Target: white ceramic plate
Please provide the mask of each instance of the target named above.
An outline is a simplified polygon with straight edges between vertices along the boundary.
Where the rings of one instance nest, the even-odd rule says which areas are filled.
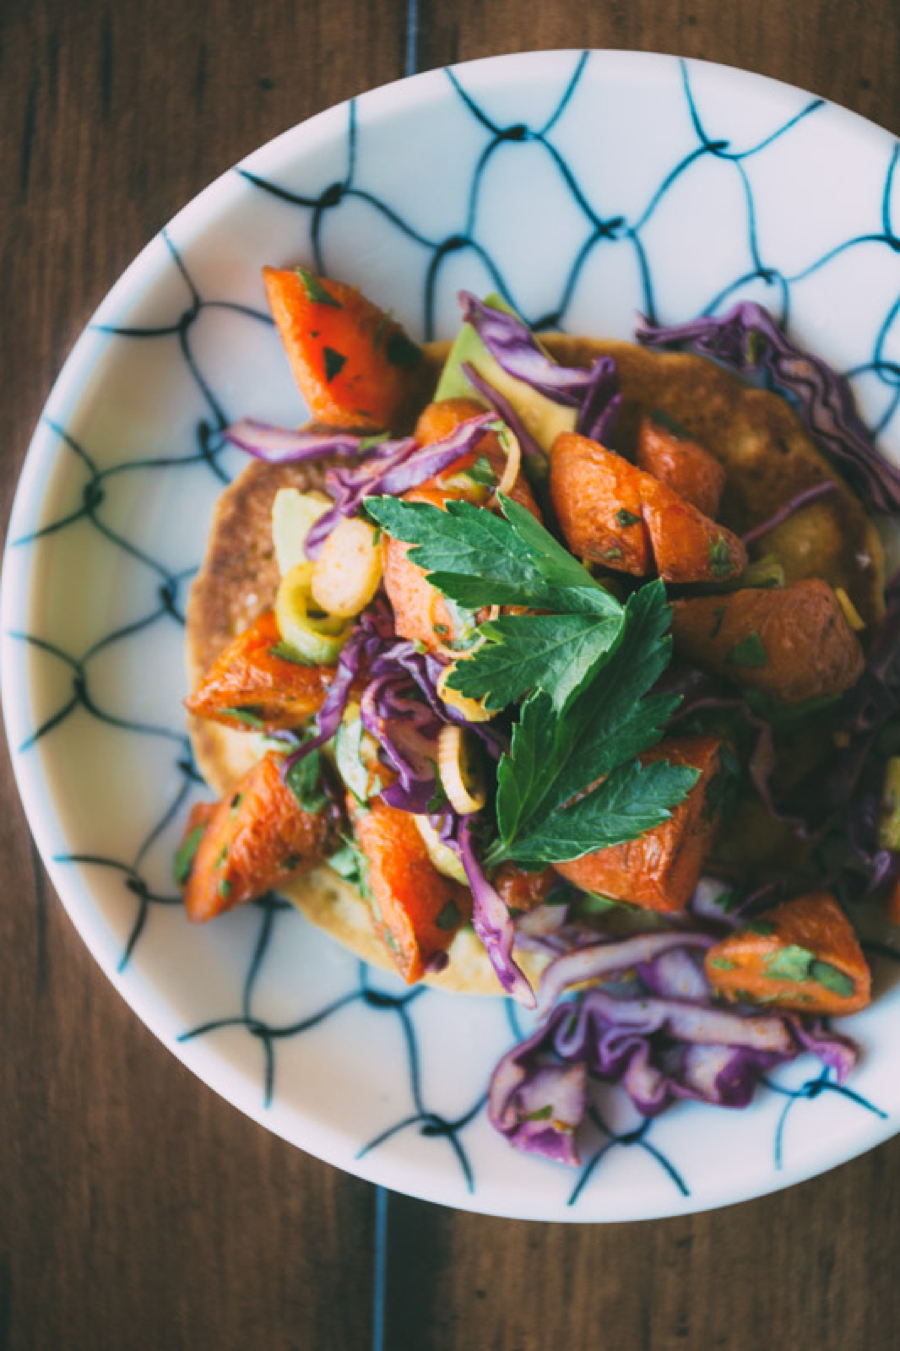
[[[736,296],[761,299],[808,345],[851,376],[863,412],[888,449],[899,450],[900,261],[890,223],[900,217],[895,140],[879,128],[797,90],[734,70],[646,54],[556,52],[497,58],[414,77],[328,111],[270,143],[199,195],[129,267],[77,344],[50,398],[24,467],[4,564],[2,673],[5,716],[26,811],[53,881],[91,952],[141,1018],[197,1075],[252,1117],[313,1154],[381,1184],[445,1204],[504,1215],[557,1220],[620,1220],[683,1213],[754,1196],[821,1172],[892,1135],[900,1122],[896,1045],[900,1000],[888,958],[878,963],[876,1004],[852,1023],[865,1057],[846,1090],[808,1059],[782,1070],[746,1113],[684,1105],[649,1123],[608,1094],[581,1173],[513,1152],[488,1126],[482,1106],[490,1069],[515,1035],[507,1003],[408,990],[389,977],[367,971],[288,908],[250,906],[198,931],[183,921],[171,881],[171,857],[188,802],[197,792],[183,728],[182,614],[216,495],[240,459],[221,444],[221,426],[244,415],[296,425],[305,415],[265,310],[259,267],[298,260],[357,284],[424,338],[454,332],[457,288],[504,288],[524,315],[588,334],[630,336],[636,310],[670,323],[726,307]]]

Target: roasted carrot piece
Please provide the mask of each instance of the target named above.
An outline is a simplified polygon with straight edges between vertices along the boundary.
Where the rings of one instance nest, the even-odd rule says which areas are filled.
[[[573,553],[579,557],[639,576],[647,575],[653,567],[649,534],[643,518],[642,480],[645,476],[626,460],[585,437],[562,433],[553,444],[550,465],[550,487],[553,504],[565,539]]]
[[[677,583],[722,581],[739,575],[747,563],[746,551],[739,538],[704,515],[665,484],[590,439],[565,432],[556,439],[551,457],[550,484],[554,506],[568,545],[575,554],[613,569],[643,576],[654,570],[665,581]]]
[[[517,911],[530,911],[542,905],[558,880],[556,871],[551,867],[539,872],[526,872],[513,863],[503,863],[492,881],[495,888],[509,909]]]
[[[402,327],[354,288],[341,282],[320,277],[305,269],[262,269],[272,313],[298,385],[314,417],[327,425],[373,431],[398,429],[404,426],[420,392],[417,372],[423,370],[421,349],[408,338]]]
[[[746,549],[740,539],[730,531],[713,521],[663,483],[645,474],[643,514],[650,537],[656,570],[663,580],[671,583],[720,582],[738,577],[747,565]]]
[[[708,671],[765,694],[783,704],[836,695],[852,686],[863,672],[864,660],[862,649],[830,585],[821,579],[805,579],[778,590],[743,589],[724,595],[675,600],[672,609],[672,631],[677,654]]]
[[[402,977],[411,984],[423,978],[434,958],[448,949],[458,929],[471,914],[471,898],[467,888],[436,871],[412,815],[389,806],[381,797],[370,800],[368,811],[359,811],[351,805],[357,842],[367,861],[367,883],[377,927]]]
[[[443,597],[429,582],[426,572],[408,559],[409,546],[388,536],[382,536],[383,583],[393,611],[396,631],[402,638],[423,644],[431,651],[437,651],[460,637],[458,627]],[[449,491],[423,486],[405,494],[406,500],[424,502],[441,508],[451,495]]]
[[[191,696],[184,701],[190,713],[236,728],[275,730],[297,726],[321,707],[335,671],[335,667],[306,665],[279,654],[284,651],[274,614],[266,612],[226,648]]]
[[[442,596],[428,582],[426,573],[408,558],[408,546],[384,536],[382,550],[385,589],[394,611],[396,630],[401,637],[424,644],[433,651],[446,646],[459,636],[453,617]],[[406,493],[404,500],[424,502],[441,507],[450,499],[473,501],[485,505],[493,489],[476,478],[467,479],[466,471],[474,468],[482,458],[487,461],[497,483],[501,480],[507,457],[494,433],[487,433],[473,449],[438,475]],[[414,436],[424,445],[444,437],[462,422],[485,411],[483,406],[471,400],[459,398],[431,404],[421,413]],[[520,471],[508,495],[540,518],[540,513],[527,482]]]
[[[468,485],[459,481],[483,459],[487,461],[496,483],[501,482],[506,464],[506,455],[496,434],[489,431],[473,449],[433,479],[420,486],[427,488],[448,489],[447,496],[464,497],[475,502],[487,501],[492,491],[492,485],[473,478]],[[472,399],[454,398],[429,404],[421,413],[414,432],[415,439],[423,445],[431,444],[450,434],[460,424],[485,412],[485,407]],[[540,513],[527,480],[520,470],[507,494],[539,519]]]
[[[190,921],[201,923],[252,899],[317,864],[336,842],[334,818],[328,811],[313,813],[304,809],[282,778],[280,756],[270,752],[243,777],[234,792],[215,805],[197,848],[184,887],[184,904]]]
[[[685,431],[660,414],[651,414],[642,418],[638,433],[635,460],[640,469],[651,474],[672,489],[683,499],[708,517],[715,517],[725,482],[725,467]]]
[[[718,807],[710,800],[709,787],[721,769],[720,750],[722,744],[719,738],[699,736],[668,737],[640,757],[643,764],[662,759],[676,765],[689,765],[698,769],[701,775],[684,800],[673,811],[668,820],[630,842],[591,853],[573,861],[553,865],[560,874],[584,890],[649,909],[663,912],[684,909],[696,888],[718,824]]]
[[[709,949],[705,961],[707,975],[716,993],[730,999],[759,1004],[771,1004],[809,1014],[838,1015],[853,1013],[869,1005],[871,997],[871,974],[853,929],[834,897],[826,891],[816,891],[779,905]]]

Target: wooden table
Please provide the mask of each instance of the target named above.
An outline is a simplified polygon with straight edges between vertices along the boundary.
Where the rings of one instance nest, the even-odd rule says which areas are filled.
[[[481,1218],[382,1193],[283,1144],[223,1103],[163,1049],[101,976],[51,891],[29,836],[4,751],[2,761],[0,940],[0,1346],[18,1351],[140,1348],[399,1349],[537,1351],[549,1348],[752,1350],[810,1345],[821,1351],[884,1351],[900,1344],[900,1286],[894,1260],[900,1213],[900,1139],[804,1187],[728,1210],[649,1225],[543,1226]],[[5,519],[29,436],[55,374],[96,303],[143,244],[201,187],[259,143],[332,103],[413,70],[514,49],[593,46],[663,50],[740,65],[805,86],[900,132],[900,8],[895,0],[780,0],[753,5],[726,0],[378,0],[118,0],[6,0],[0,11],[0,259],[5,436],[0,464]]]

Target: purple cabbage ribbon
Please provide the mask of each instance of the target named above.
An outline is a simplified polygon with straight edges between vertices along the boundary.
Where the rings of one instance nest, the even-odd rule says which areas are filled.
[[[900,469],[888,462],[876,449],[868,431],[856,411],[849,382],[822,360],[793,345],[764,308],[753,302],[740,302],[722,317],[704,316],[680,325],[659,326],[646,322],[636,333],[636,341],[653,348],[676,346],[689,349],[741,374],[762,374],[796,405],[808,429],[843,472],[866,507],[891,514],[900,511]]]
[[[708,935],[684,932],[679,934],[649,934],[595,945],[586,958],[578,950],[550,964],[541,981],[541,1007],[550,1009],[537,1029],[502,1058],[492,1075],[488,1100],[489,1120],[514,1146],[571,1164],[578,1164],[577,1131],[587,1108],[587,1075],[618,1084],[645,1116],[656,1115],[674,1100],[687,1099],[736,1108],[747,1106],[761,1077],[769,1069],[809,1051],[833,1069],[842,1083],[857,1060],[853,1042],[829,1030],[820,1020],[804,1021],[795,1015],[741,1011],[716,1006],[697,955],[714,941]],[[607,981],[619,977],[617,984],[591,988],[566,1000],[558,997],[594,974]]]
[[[621,401],[616,363],[612,358],[601,356],[588,368],[562,366],[544,353],[532,332],[518,316],[482,303],[471,292],[461,291],[459,297],[464,321],[471,324],[492,356],[506,373],[526,384],[554,402],[579,409],[576,429],[578,433],[606,443],[613,433]]]
[[[508,994],[524,1007],[534,1008],[536,1000],[530,983],[512,956],[516,936],[514,925],[507,906],[487,877],[477,853],[471,817],[461,817],[456,832],[456,847],[473,895],[473,927],[485,950],[501,985]]]

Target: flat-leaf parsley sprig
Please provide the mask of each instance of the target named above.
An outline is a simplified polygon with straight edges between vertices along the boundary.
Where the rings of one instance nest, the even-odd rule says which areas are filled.
[[[524,699],[508,751],[497,766],[496,837],[484,857],[489,866],[508,860],[533,869],[627,841],[664,822],[697,780],[698,770],[660,760],[643,766],[638,757],[657,743],[680,698],[649,693],[671,657],[670,612],[661,581],[642,586],[623,604],[600,584],[524,507],[501,495],[502,517],[465,501],[449,500],[446,509],[384,497],[367,501],[367,513],[391,536],[411,545],[409,558],[428,573],[431,584],[452,600],[473,610],[492,605],[521,606],[541,614],[505,615],[481,625],[476,632],[484,641],[457,663],[447,685],[497,710]]]

